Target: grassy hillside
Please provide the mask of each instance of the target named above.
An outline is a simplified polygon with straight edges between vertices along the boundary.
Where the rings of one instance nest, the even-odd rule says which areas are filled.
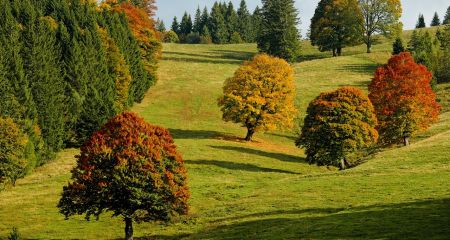
[[[190,218],[168,225],[147,224],[136,225],[136,237],[155,239],[286,239],[310,238],[317,239],[368,239],[379,238],[444,239],[450,237],[450,186],[450,113],[448,108],[450,85],[439,85],[440,97],[446,108],[439,123],[423,134],[409,147],[387,150],[374,156],[361,166],[340,173],[334,168],[312,166],[305,163],[303,151],[294,146],[295,133],[273,132],[255,135],[255,142],[246,143],[241,140],[246,130],[235,124],[222,122],[217,102],[224,79],[231,76],[242,61],[254,55],[256,47],[250,44],[218,46],[212,45],[184,45],[166,44],[164,48],[164,57],[159,71],[160,81],[150,90],[142,103],[133,109],[152,123],[169,128],[185,159],[189,172],[189,183],[192,193]],[[115,239],[123,236],[123,224],[121,219],[112,219],[106,214],[98,221],[85,222],[82,216],[66,221],[56,207],[63,184],[67,183],[77,149],[61,152],[57,160],[38,169],[28,177],[18,181],[17,186],[0,193],[0,238],[4,238],[14,225],[27,238]],[[295,64],[297,89],[296,103],[300,111],[300,119],[304,115],[307,104],[322,91],[334,89],[341,86],[352,85],[366,89],[375,68],[390,57],[390,43],[385,41],[380,45],[376,45],[372,54],[364,54],[364,46],[346,49],[342,58],[328,58],[328,53],[319,53],[305,42],[303,62]]]

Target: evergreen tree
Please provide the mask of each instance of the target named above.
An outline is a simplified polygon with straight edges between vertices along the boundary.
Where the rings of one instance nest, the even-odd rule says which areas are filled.
[[[259,33],[261,29],[262,21],[262,14],[261,9],[257,6],[254,11],[251,17],[251,29],[250,34],[251,34],[250,38],[250,42],[255,42]]]
[[[295,9],[294,0],[263,0],[262,19],[261,29],[257,37],[258,49],[262,52],[285,59],[289,61],[296,61],[300,54],[300,34],[297,28],[299,21],[297,10]]]
[[[217,44],[223,44],[227,42],[228,33],[227,32],[227,28],[222,12],[221,5],[216,2],[213,7],[211,13],[210,21],[211,27],[210,25],[212,41]]]
[[[245,0],[241,0],[240,5],[240,6],[237,12],[238,22],[238,31],[240,35],[245,42],[250,42],[252,41],[251,26],[251,16],[247,8],[247,6]]]
[[[195,17],[193,25],[193,32],[201,33],[201,32],[203,28],[202,23],[202,18],[201,20],[202,14],[199,6],[196,11]]]
[[[227,26],[228,38],[228,42],[229,42],[233,34],[234,33],[238,31],[238,17],[233,5],[231,1],[230,1],[228,5],[227,10],[225,16],[225,22]]]
[[[159,19],[159,17],[156,22],[156,28],[159,32],[163,32],[162,33],[166,31],[166,29],[164,21]]]
[[[192,32],[192,26],[193,26],[191,17],[186,11],[183,16],[182,20],[180,24],[180,34],[186,36]]]
[[[180,26],[177,20],[177,17],[175,16],[172,23],[171,28],[171,30],[178,34],[179,36],[180,32]]]
[[[205,7],[202,12],[200,25],[201,29],[200,33],[201,35],[205,35],[206,34],[204,30],[207,29],[208,29],[208,35],[210,35],[210,21],[209,23],[210,18],[209,13],[207,8]]]
[[[450,24],[450,5],[447,9],[446,13],[444,17],[443,23],[444,25],[449,24]]]
[[[397,37],[393,44],[393,53],[391,54],[396,55],[400,53],[405,51],[405,50],[402,39],[399,37]]]
[[[436,11],[434,15],[431,23],[430,26],[437,26],[441,25],[440,19],[437,12]]]
[[[423,28],[427,27],[426,26],[423,14],[420,14],[418,20],[416,24],[416,29]]]

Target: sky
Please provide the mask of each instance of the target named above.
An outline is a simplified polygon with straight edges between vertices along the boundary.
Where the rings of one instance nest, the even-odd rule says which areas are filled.
[[[424,15],[427,25],[429,25],[435,12],[437,12],[442,22],[442,20],[447,8],[450,4],[450,0],[402,0],[403,14],[401,21],[403,22],[405,30],[412,29],[414,28],[420,13]],[[157,0],[157,4],[158,8],[157,17],[163,20],[167,28],[170,28],[174,16],[177,16],[179,22],[185,10],[193,16],[198,6],[202,9],[207,6],[209,10],[216,0]],[[307,33],[312,16],[319,0],[295,0],[301,21],[301,25],[299,27],[304,37]],[[248,7],[252,13],[256,5],[261,5],[261,0],[246,0]],[[231,0],[236,9],[239,6],[240,0]],[[226,0],[224,1],[229,2],[230,0]]]

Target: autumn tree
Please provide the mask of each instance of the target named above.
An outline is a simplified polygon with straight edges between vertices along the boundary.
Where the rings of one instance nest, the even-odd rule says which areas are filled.
[[[114,217],[120,216],[124,218],[126,239],[133,239],[133,222],[166,221],[178,214],[188,214],[188,199],[190,195],[187,185],[186,169],[181,156],[178,152],[172,138],[166,129],[146,123],[144,119],[133,113],[123,113],[110,120],[83,145],[75,167],[72,171],[72,182],[63,188],[63,193],[58,205],[60,212],[68,218],[73,215],[85,214],[87,219],[93,216],[98,218],[103,212],[112,212]]]
[[[423,14],[419,14],[419,15],[415,28],[417,29],[421,28],[425,28],[426,26],[425,20]]]
[[[435,12],[431,23],[430,26],[437,26],[441,25],[440,19],[437,12]]]
[[[372,46],[374,42],[374,34],[382,34],[386,36],[391,36],[401,31],[403,25],[399,21],[402,14],[401,0],[359,0],[360,6],[363,14],[364,22],[363,26],[364,30],[364,41],[367,47],[367,52],[370,53]]]
[[[388,144],[403,142],[405,146],[409,144],[409,138],[419,131],[427,129],[431,124],[437,121],[440,110],[440,106],[436,101],[436,95],[433,91],[430,85],[432,75],[425,66],[416,63],[410,53],[405,52],[394,56],[389,60],[388,64],[382,67],[378,68],[372,81],[369,87],[369,97],[373,104],[379,121],[377,128],[380,134],[381,143]]]
[[[357,45],[357,44],[361,43],[363,31],[362,24],[364,21],[360,7],[357,0],[323,0],[319,2],[314,15],[311,20],[310,33],[310,39],[313,46],[318,46],[320,51],[332,51],[334,56],[340,56],[344,47]]]
[[[351,165],[351,159],[356,160],[367,149],[373,146],[377,141],[378,137],[378,133],[375,128],[377,122],[373,107],[368,97],[359,89],[352,87],[344,87],[334,91],[322,93],[309,104],[301,133],[295,144],[306,149],[307,161],[312,164],[331,166],[335,166],[343,170]]]
[[[294,106],[295,86],[293,76],[293,69],[287,62],[279,58],[262,54],[254,57],[251,61],[247,61],[235,72],[234,76],[226,80],[224,84],[223,91],[224,95],[219,98],[219,105],[223,114],[223,120],[242,124],[242,126],[247,128],[246,141],[251,141],[255,132],[260,131],[272,130],[278,127],[284,127],[289,128],[293,126],[293,121],[296,111]]]
[[[300,34],[297,27],[299,23],[298,12],[294,5],[294,0],[262,0],[262,19],[260,28],[258,32],[257,41],[258,48],[260,52],[279,57],[291,62],[296,61],[300,55]]]

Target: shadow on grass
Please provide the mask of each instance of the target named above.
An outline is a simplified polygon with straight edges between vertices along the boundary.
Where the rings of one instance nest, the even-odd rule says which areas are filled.
[[[208,52],[215,54],[218,54],[218,58],[228,59],[244,61],[252,58],[258,53],[252,52],[237,51],[229,50],[213,50]]]
[[[266,157],[275,159],[286,162],[299,163],[306,163],[306,159],[302,157],[290,155],[282,153],[280,153],[268,152],[254,149],[241,147],[225,146],[209,146],[212,148],[220,150],[233,151],[234,151],[247,154],[251,154]]]
[[[173,138],[178,139],[216,139],[222,136],[226,136],[224,133],[216,131],[200,130],[194,130],[174,129],[168,129]]]
[[[241,239],[300,239],[304,238],[321,239],[448,239],[450,232],[449,224],[450,220],[450,199],[442,199],[398,204],[350,208],[343,212],[339,209],[316,209],[292,211],[281,211],[256,214],[242,217],[259,217],[263,219],[232,223],[228,223],[214,227],[190,236],[193,239],[233,239],[237,237]],[[318,214],[315,216],[300,216],[304,214]],[[241,217],[227,220],[243,220]]]
[[[300,174],[295,172],[277,169],[268,168],[260,167],[255,165],[243,163],[238,163],[225,161],[211,160],[187,160],[185,161],[187,164],[204,165],[209,165],[218,167],[230,170],[235,170],[253,172],[277,173],[294,174]]]
[[[322,59],[329,58],[330,58],[333,56],[326,53],[321,53],[323,54],[309,54],[301,55],[297,60],[297,62],[303,62]]]
[[[276,137],[285,138],[292,141],[293,142],[295,142],[296,141],[298,137],[291,135],[284,134],[274,133],[266,133],[264,134],[274,136]]]
[[[163,60],[175,61],[182,62],[207,63],[220,64],[240,64],[243,60],[247,60],[253,57],[256,53],[249,52],[245,52],[226,50],[214,50],[207,52],[213,55],[204,54],[200,54],[179,52],[164,52],[163,56]]]
[[[350,64],[344,65],[340,68],[337,70],[339,70],[347,72],[351,72],[365,74],[374,74],[379,65],[375,63],[372,63],[368,64]]]
[[[163,60],[179,62],[199,63],[218,64],[237,64],[241,63],[241,61],[235,60],[230,60],[215,58],[202,59],[198,58],[178,57],[171,57],[163,56]]]

